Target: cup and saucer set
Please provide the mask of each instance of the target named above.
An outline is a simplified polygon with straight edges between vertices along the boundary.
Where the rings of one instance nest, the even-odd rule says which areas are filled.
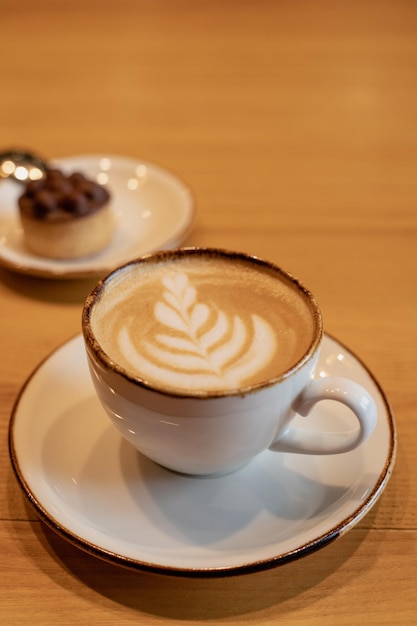
[[[348,532],[372,509],[389,481],[396,457],[396,427],[388,400],[372,372],[347,346],[323,331],[320,314],[312,295],[290,276],[266,262],[238,253],[196,249],[170,250],[184,241],[194,221],[194,201],[190,189],[176,176],[160,167],[120,156],[77,156],[56,160],[59,167],[85,170],[91,177],[102,177],[113,193],[118,230],[108,249],[89,258],[65,261],[39,258],[25,250],[15,208],[18,191],[10,180],[0,185],[0,263],[15,271],[51,278],[71,278],[106,275],[87,299],[83,310],[82,333],[65,342],[39,364],[18,394],[9,423],[9,448],[13,469],[22,490],[43,521],[65,539],[94,556],[128,568],[175,576],[220,577],[271,568],[311,554]],[[119,284],[130,271],[130,259],[145,256],[138,264],[145,275],[153,261],[176,264],[180,257],[201,257],[234,266],[232,273],[244,266],[287,284],[305,301],[312,323],[311,341],[286,372],[265,384],[256,382],[245,388],[233,381],[233,391],[174,390],[170,381],[164,389],[146,379],[141,381],[106,356],[98,330],[100,305],[112,292],[110,284]],[[199,325],[205,328],[214,315],[206,304],[194,301],[209,281],[202,277],[201,288],[188,284],[197,278],[192,268],[164,281],[163,301],[155,306],[157,322],[189,334],[177,344],[192,352]],[[253,342],[234,363],[233,376],[247,370],[257,345],[272,345],[268,333],[272,323],[255,313],[250,320]],[[204,333],[205,346],[214,345],[217,360],[223,358],[218,345],[227,321],[216,305],[216,323]],[[247,341],[244,323],[234,313],[226,345]],[[171,334],[158,332],[156,340],[175,352]],[[186,368],[201,360],[201,351],[188,357]],[[122,329],[122,346],[129,345]],[[149,363],[149,377],[157,369]]]

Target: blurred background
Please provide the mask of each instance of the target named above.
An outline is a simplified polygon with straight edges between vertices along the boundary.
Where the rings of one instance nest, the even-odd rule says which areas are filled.
[[[375,306],[375,325],[381,309],[385,316],[395,317],[395,302],[404,279],[397,272],[415,252],[415,233],[404,227],[416,213],[417,178],[411,153],[417,156],[417,10],[414,2],[331,1],[213,0],[209,2],[125,0],[20,1],[0,0],[0,52],[1,56],[0,145],[33,147],[48,158],[84,153],[122,154],[153,161],[175,171],[190,184],[197,200],[198,220],[190,243],[229,246],[236,244],[225,224],[239,234],[239,247],[280,263],[315,289],[325,311],[331,300],[329,327],[349,340],[350,327],[340,327],[339,307]],[[390,265],[388,225],[403,237],[402,258]],[[372,289],[373,275],[381,270],[387,273],[387,291]],[[356,280],[357,257],[370,282]],[[240,213],[245,212],[245,228],[240,230]],[[387,352],[396,351],[394,338]],[[378,331],[374,326],[361,332]],[[337,234],[344,234],[342,245]]]

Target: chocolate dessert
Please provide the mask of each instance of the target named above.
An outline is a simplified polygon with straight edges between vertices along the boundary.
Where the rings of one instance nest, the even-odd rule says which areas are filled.
[[[113,221],[109,202],[110,198],[109,191],[102,185],[87,178],[84,174],[77,172],[66,175],[58,169],[46,169],[45,176],[39,180],[28,182],[24,192],[19,199],[20,216],[24,232],[25,242],[31,251],[42,256],[57,258],[74,258],[94,253],[104,248],[110,241],[113,231]]]

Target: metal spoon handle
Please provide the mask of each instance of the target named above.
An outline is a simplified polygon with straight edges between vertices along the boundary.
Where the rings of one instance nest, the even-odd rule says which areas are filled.
[[[0,152],[0,179],[12,178],[17,181],[24,183],[30,180],[35,180],[41,178],[48,166],[46,161],[36,153],[22,149],[9,149]]]

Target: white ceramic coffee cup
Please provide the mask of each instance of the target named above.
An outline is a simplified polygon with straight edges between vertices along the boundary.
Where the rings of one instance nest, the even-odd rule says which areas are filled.
[[[196,475],[207,475],[232,471],[267,449],[276,451],[310,454],[337,454],[347,452],[361,445],[373,431],[377,421],[377,410],[373,399],[365,389],[350,379],[329,377],[314,379],[323,335],[322,318],[318,305],[312,294],[296,279],[271,263],[242,253],[213,249],[185,248],[160,252],[134,260],[115,270],[98,283],[85,302],[82,318],[82,326],[87,356],[92,378],[99,400],[118,431],[143,454],[159,464],[175,471]],[[286,279],[306,297],[310,306],[314,327],[312,339],[304,355],[283,374],[250,386],[220,391],[176,390],[132,374],[108,356],[98,341],[92,323],[94,308],[105,298],[107,287],[135,264],[152,268],[153,262],[162,260],[166,263],[183,255],[188,256],[216,255],[232,263],[238,259],[276,273],[276,280]],[[353,432],[333,433],[296,428],[290,423],[296,414],[306,416],[315,404],[322,400],[331,400],[345,404],[357,417],[357,427]]]

